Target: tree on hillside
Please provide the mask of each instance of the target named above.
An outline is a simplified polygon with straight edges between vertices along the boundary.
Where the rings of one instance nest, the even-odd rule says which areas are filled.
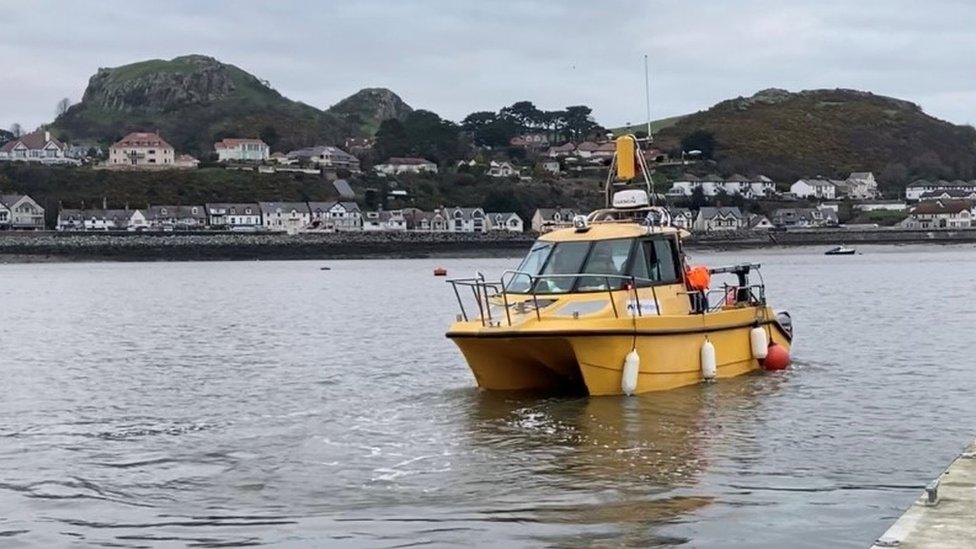
[[[522,129],[526,129],[540,127],[543,121],[543,113],[531,101],[519,101],[508,107],[503,108],[499,113],[501,118],[509,118],[515,121]]]
[[[441,163],[454,161],[462,155],[463,143],[461,139],[460,129],[455,123],[442,119],[435,113],[424,110],[415,110],[408,114],[403,123],[404,128],[412,154],[430,159]]]
[[[23,134],[22,126],[18,123],[13,123],[10,127],[9,131],[13,136],[15,138],[21,137]]]
[[[586,106],[581,105],[567,107],[563,118],[566,130],[574,141],[580,141],[586,138],[597,125],[591,117],[592,109]]]
[[[55,118],[59,117],[67,112],[71,105],[71,101],[67,98],[63,98],[56,104],[56,113]]]
[[[410,144],[403,124],[396,118],[383,121],[380,125],[375,135],[375,141],[374,148],[378,158],[382,160],[390,157],[405,156],[410,155]]]
[[[460,128],[452,122],[444,120],[433,112],[422,110],[412,111],[402,122],[395,119],[385,120],[380,126],[376,134],[376,142],[374,146],[378,158],[385,159],[394,156],[418,156],[442,163],[454,161],[462,155],[464,144],[461,138]]]
[[[12,132],[0,129],[0,146],[14,139],[15,138]]]
[[[270,149],[274,149],[278,143],[280,138],[277,131],[274,127],[269,125],[264,127],[259,133],[259,137],[264,143],[268,145]]]
[[[704,130],[696,130],[684,136],[681,140],[681,147],[683,152],[700,151],[700,158],[705,159],[712,159],[717,148],[716,141],[712,133]]]

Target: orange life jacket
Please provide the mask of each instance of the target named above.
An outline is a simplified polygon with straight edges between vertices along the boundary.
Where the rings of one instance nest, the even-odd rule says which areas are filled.
[[[699,291],[704,291],[708,289],[710,285],[710,274],[708,268],[704,266],[696,266],[692,267],[688,267],[685,272],[687,285],[690,290]]]

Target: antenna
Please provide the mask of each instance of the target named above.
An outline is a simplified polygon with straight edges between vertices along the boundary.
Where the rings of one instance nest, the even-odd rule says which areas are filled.
[[[647,116],[647,137],[648,143],[652,143],[651,122],[651,116],[650,95],[649,80],[648,57],[645,53],[644,58],[645,86],[646,112]]]

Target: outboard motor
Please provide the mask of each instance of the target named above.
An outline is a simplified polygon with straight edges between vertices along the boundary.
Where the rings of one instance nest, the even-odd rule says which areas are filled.
[[[777,313],[776,320],[780,327],[788,334],[791,339],[793,338],[793,324],[791,315],[787,311],[782,311]]]

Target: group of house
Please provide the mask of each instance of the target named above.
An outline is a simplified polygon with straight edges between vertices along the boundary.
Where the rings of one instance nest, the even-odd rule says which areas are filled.
[[[397,210],[363,212],[355,202],[349,201],[313,202],[210,203],[199,205],[158,205],[140,209],[60,209],[56,228],[60,231],[137,231],[226,230],[242,232],[283,232],[291,234],[303,232],[399,231],[483,233],[491,231],[523,232],[523,220],[514,212],[486,212],[481,208],[438,208],[430,212],[412,208]]]
[[[739,207],[703,207],[694,212],[690,208],[675,207],[669,208],[672,225],[697,232],[713,232],[755,230],[767,230],[777,228],[816,228],[838,226],[837,207],[823,206],[817,208],[783,208],[775,210],[770,218],[760,214],[743,212]],[[536,210],[532,220],[532,230],[543,233],[562,228],[572,227],[575,216],[586,213],[566,208],[545,208]]]
[[[791,185],[790,192],[798,198],[811,198],[823,200],[833,200],[846,197],[855,200],[868,200],[878,198],[880,195],[877,182],[872,172],[852,172],[846,180],[837,180],[821,177],[800,179]]]
[[[667,195],[674,198],[689,197],[699,191],[706,197],[714,197],[722,195],[735,195],[747,198],[763,198],[778,195],[775,182],[764,175],[748,176],[737,174],[727,177],[712,174],[704,176],[686,174],[672,183]],[[879,194],[877,182],[872,172],[854,172],[845,180],[834,180],[821,177],[800,179],[791,185],[790,194],[797,198],[824,200],[833,200],[846,197],[855,200],[867,200],[877,198]]]

